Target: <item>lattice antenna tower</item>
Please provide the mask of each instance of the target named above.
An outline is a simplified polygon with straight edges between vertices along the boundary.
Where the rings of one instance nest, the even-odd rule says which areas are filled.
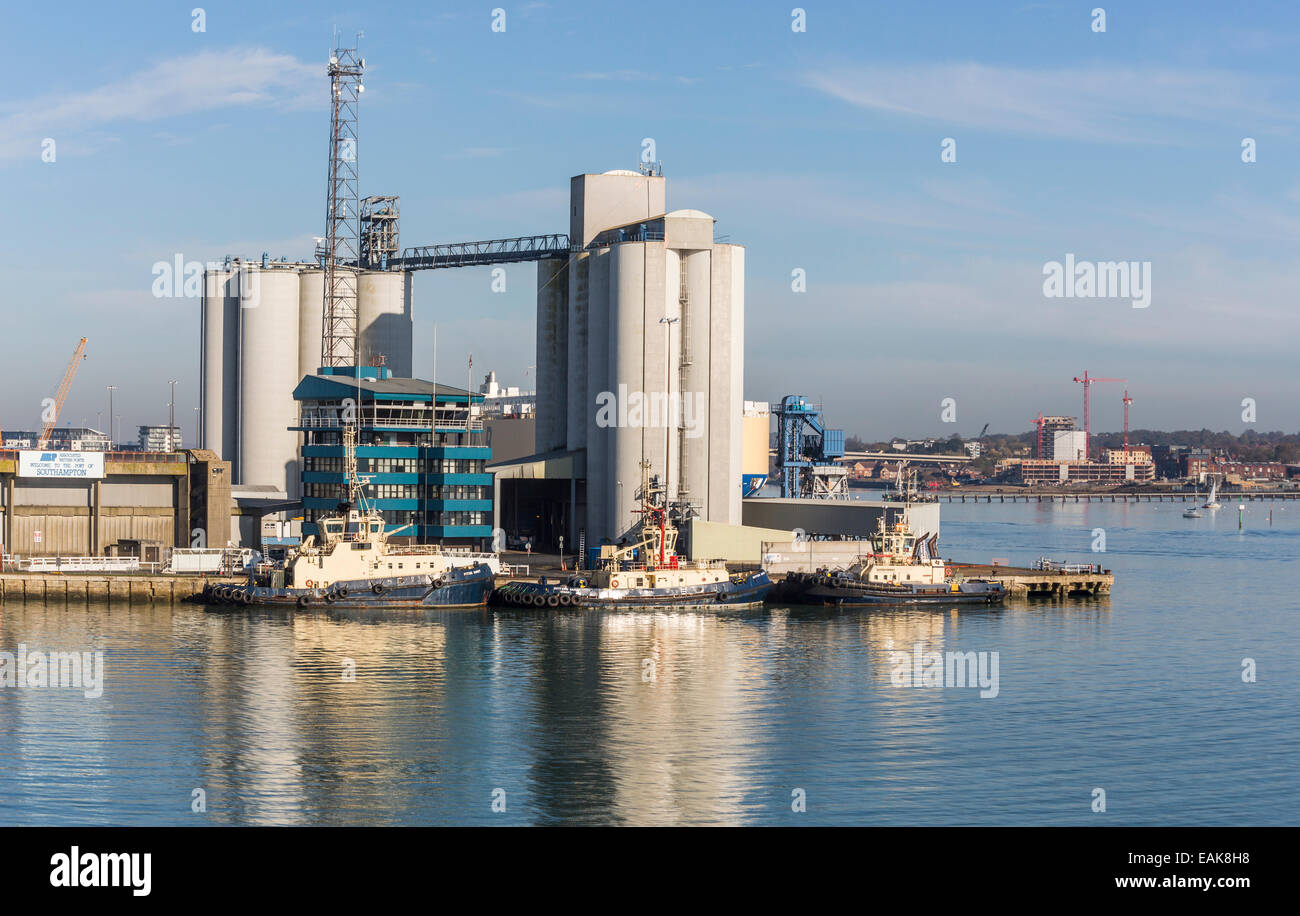
[[[356,49],[336,47],[330,58],[328,70],[331,84],[331,120],[327,198],[326,235],[318,252],[324,272],[324,325],[321,366],[326,367],[356,366],[358,357],[357,272],[360,246],[359,231],[360,201],[359,192],[358,125],[359,98],[364,89],[362,78],[365,62]]]

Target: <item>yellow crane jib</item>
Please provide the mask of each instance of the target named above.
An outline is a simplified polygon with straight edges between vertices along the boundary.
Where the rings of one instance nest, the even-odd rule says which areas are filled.
[[[79,341],[57,391],[51,411],[41,431],[37,444],[37,449],[43,451],[46,447],[53,428],[57,422],[67,395],[80,363],[84,357],[84,353],[88,338],[82,337]]]

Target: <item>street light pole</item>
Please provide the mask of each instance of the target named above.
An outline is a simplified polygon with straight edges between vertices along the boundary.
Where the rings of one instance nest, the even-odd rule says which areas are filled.
[[[671,401],[671,331],[672,325],[681,319],[664,317],[660,319],[660,323],[665,325],[665,382],[666,388],[664,409],[669,415],[664,418],[665,426],[665,453],[664,482],[665,502],[669,494],[669,483],[671,468],[670,448],[671,432],[671,424],[668,419],[673,415],[669,405]]]
[[[169,412],[169,423],[167,436],[168,452],[175,451],[174,433],[175,429],[175,418],[174,414],[175,398],[175,387],[178,380],[173,379],[169,380],[170,389]]]
[[[116,441],[114,430],[114,419],[115,415],[113,405],[113,396],[117,386],[108,384],[107,388],[109,393],[109,435],[110,441],[109,446],[109,450],[113,452]]]

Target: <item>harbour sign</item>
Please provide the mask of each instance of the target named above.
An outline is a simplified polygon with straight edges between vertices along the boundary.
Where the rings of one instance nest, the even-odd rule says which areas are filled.
[[[104,454],[100,452],[56,451],[32,451],[24,450],[19,452],[19,465],[18,476],[23,477],[48,478],[71,478],[98,479],[104,477]]]

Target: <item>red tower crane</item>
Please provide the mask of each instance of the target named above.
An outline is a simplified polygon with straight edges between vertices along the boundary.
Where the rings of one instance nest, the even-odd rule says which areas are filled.
[[[1129,406],[1132,402],[1125,387],[1123,395],[1124,413],[1124,431],[1123,447],[1126,453],[1129,449]]]
[[[1109,382],[1126,383],[1126,379],[1114,378],[1091,377],[1085,369],[1084,377],[1076,377],[1072,380],[1083,385],[1084,420],[1085,426],[1085,460],[1091,459],[1090,432],[1090,388],[1093,383],[1100,382]]]

